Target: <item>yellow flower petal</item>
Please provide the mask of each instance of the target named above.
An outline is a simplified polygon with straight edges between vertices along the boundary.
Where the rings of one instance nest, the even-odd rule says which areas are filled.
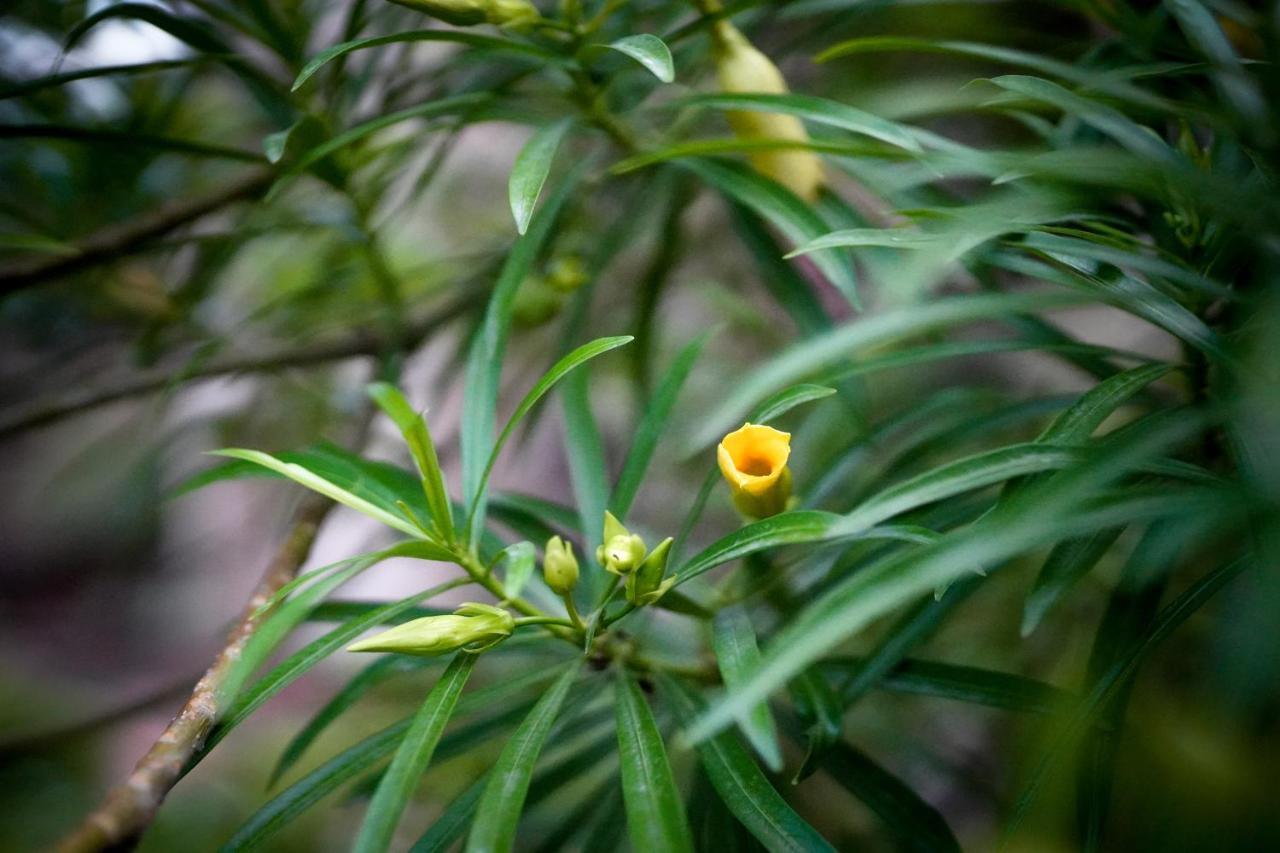
[[[717,459],[721,472],[732,487],[754,496],[761,496],[775,487],[783,476],[790,454],[790,434],[767,426],[748,424],[725,436],[717,449]]]

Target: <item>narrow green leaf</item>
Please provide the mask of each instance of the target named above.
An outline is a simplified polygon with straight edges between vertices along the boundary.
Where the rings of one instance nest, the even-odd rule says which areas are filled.
[[[627,55],[641,64],[663,83],[673,82],[675,75],[674,64],[670,50],[660,37],[649,34],[640,34],[621,38],[603,46]]]
[[[1137,367],[1122,372],[1096,385],[1065,411],[1036,439],[1040,442],[1062,444],[1076,444],[1088,440],[1105,419],[1117,410],[1122,404],[1149,385],[1165,375],[1173,368],[1169,364],[1152,364]]]
[[[576,368],[599,355],[629,343],[633,339],[630,335],[601,338],[576,348],[553,365],[523,398],[500,434],[479,479],[477,495],[484,492],[490,474],[498,456],[510,436],[523,418],[544,395],[561,379]],[[474,532],[478,520],[477,505],[473,505],[467,527]]]
[[[536,204],[550,170],[553,159],[562,139],[573,122],[563,120],[539,129],[530,137],[518,154],[509,177],[508,186],[509,201],[519,234],[525,235]]]
[[[267,453],[244,449],[225,449],[211,452],[213,454],[255,463],[282,475],[335,501],[352,508],[408,535],[418,538],[426,538],[427,534],[402,516],[393,514],[377,506],[365,499],[333,483],[301,464],[284,461]]]
[[[453,540],[452,511],[443,474],[425,416],[415,411],[397,388],[386,383],[375,383],[367,390],[377,404],[394,421],[404,437],[418,468],[424,492],[436,534],[444,543]]]
[[[297,762],[315,741],[329,726],[375,686],[396,675],[441,663],[443,658],[425,658],[397,655],[384,655],[375,660],[344,685],[327,703],[318,710],[287,744],[270,777],[266,787],[272,788]]]
[[[746,611],[741,606],[723,608],[714,617],[712,639],[718,667],[727,689],[732,690],[743,682],[745,675],[758,666],[759,654],[754,631]],[[782,757],[777,737],[777,726],[767,703],[762,702],[750,709],[747,715],[737,720],[739,729],[770,770],[776,773],[782,769]]]
[[[1059,601],[1072,586],[1092,569],[1118,539],[1124,528],[1113,527],[1093,532],[1083,537],[1069,539],[1055,545],[1043,564],[1025,603],[1021,631],[1022,636],[1027,636],[1035,630],[1048,612]]]
[[[452,714],[465,684],[479,656],[464,651],[455,656],[414,717],[393,758],[390,766],[379,782],[353,848],[356,853],[384,853],[389,847],[403,811],[424,772]]]
[[[1218,568],[1204,576],[1168,605],[1161,610],[1145,635],[1117,657],[1113,664],[1093,684],[1088,693],[1064,721],[1054,729],[1054,740],[1046,750],[1023,791],[1005,828],[1005,834],[1011,833],[1025,817],[1047,778],[1049,770],[1070,750],[1082,733],[1094,725],[1107,706],[1108,701],[1148,657],[1171,633],[1249,565],[1248,560],[1241,558]]]
[[[875,688],[894,692],[935,697],[1026,713],[1050,714],[1062,711],[1074,697],[1070,693],[1047,683],[1014,674],[968,666],[916,659],[904,659],[882,676]],[[866,657],[826,658],[817,664],[818,669],[836,679],[848,679],[865,670]]]
[[[680,165],[723,193],[752,210],[775,226],[794,244],[803,244],[831,230],[813,208],[787,189],[742,164],[711,158],[690,158],[679,161]],[[813,262],[854,307],[859,307],[854,270],[846,259],[835,251],[814,254]]]
[[[625,668],[619,668],[615,696],[616,721],[621,780],[632,849],[638,851],[693,851],[692,840],[680,797],[667,757],[661,736],[647,702],[633,678]]]
[[[465,849],[470,853],[507,853],[514,845],[516,829],[529,787],[535,764],[570,688],[579,674],[581,662],[576,660],[546,692],[507,742],[492,771],[479,805]]]
[[[794,384],[852,355],[939,329],[1002,316],[1039,312],[1083,301],[1075,294],[1037,293],[1033,294],[982,294],[937,299],[929,303],[890,309],[792,345],[764,364],[742,376],[720,405],[703,419],[706,425],[689,444],[691,449],[706,447],[736,425],[757,402],[778,389]]]
[[[792,777],[791,784],[797,784],[811,775],[817,768],[817,764],[842,737],[844,707],[839,696],[823,673],[812,667],[797,675],[788,685],[793,707],[804,727],[804,737],[806,744],[806,753],[800,766]]]
[[[815,851],[834,851],[833,847],[811,826],[785,802],[734,736],[726,731],[698,744],[698,753],[710,781],[728,810],[770,851],[792,853],[811,853]],[[704,706],[700,696],[668,675],[660,674],[663,695],[686,724],[699,715]]]
[[[811,122],[846,130],[873,138],[913,153],[924,153],[912,129],[839,102],[815,96],[798,94],[754,94],[718,93],[693,96],[676,101],[670,106],[679,107],[702,106],[735,111],[749,110],[789,114]]]
[[[577,181],[565,180],[534,217],[527,233],[517,239],[500,273],[481,325],[473,338],[466,362],[465,392],[459,437],[461,454],[463,501],[472,519],[470,544],[474,545],[485,518],[485,499],[486,461],[492,458],[492,445],[499,380],[515,295],[528,273],[552,230],[557,214]]]
[[[681,349],[650,399],[640,422],[636,428],[632,442],[610,501],[610,508],[614,515],[624,521],[638,492],[651,459],[687,378],[710,336],[710,331],[700,336]]]
[[[489,778],[486,774],[473,783],[453,800],[427,830],[410,849],[409,853],[447,853],[462,836],[470,824]]]
[[[766,424],[777,419],[790,410],[805,403],[827,398],[836,393],[836,389],[820,385],[806,383],[797,385],[783,390],[766,399],[757,407],[748,420],[753,423]]]
[[[209,752],[232,730],[271,698],[336,651],[340,650],[365,631],[410,610],[416,605],[462,584],[463,580],[454,580],[428,589],[382,607],[378,607],[311,642],[291,655],[260,679],[228,708],[224,717],[211,733],[201,751]]]
[[[564,416],[563,440],[573,493],[577,506],[576,528],[581,531],[585,559],[589,566],[601,541],[603,520],[608,500],[607,467],[601,435],[591,406],[590,370],[584,370],[569,376],[560,392]],[[593,607],[600,592],[600,573],[589,570],[581,573],[574,597],[587,608]]]
[[[325,50],[306,63],[293,84],[291,90],[296,91],[329,62],[350,52],[393,43],[425,41],[441,41],[458,43],[489,52],[503,54],[512,54],[540,60],[549,64],[565,64],[566,58],[556,53],[529,43],[497,38],[456,30],[433,29],[404,32],[375,37],[356,39],[335,45]]]
[[[942,815],[900,779],[861,751],[844,742],[835,745],[823,758],[822,764],[833,780],[864,803],[885,822],[900,843],[898,849],[929,853],[960,853],[961,847]]]
[[[833,525],[840,521],[840,517],[832,513],[812,510],[802,510],[782,513],[744,526],[717,541],[692,558],[676,572],[682,583],[724,563],[758,552],[783,545],[816,541],[826,538]]]

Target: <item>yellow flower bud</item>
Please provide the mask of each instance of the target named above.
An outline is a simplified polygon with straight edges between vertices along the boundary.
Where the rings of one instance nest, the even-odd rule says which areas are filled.
[[[432,616],[413,620],[351,645],[347,650],[354,652],[392,652],[420,656],[434,656],[462,649],[473,652],[485,651],[510,636],[514,629],[514,619],[507,610],[489,605],[469,603],[458,608],[453,615]]]
[[[604,544],[598,547],[596,554],[597,560],[607,570],[617,575],[624,575],[632,571],[643,561],[647,549],[641,537],[632,533],[610,512],[606,510],[602,540]]]
[[[766,426],[747,423],[739,429],[726,435],[717,448],[717,459],[721,472],[730,486],[733,503],[744,515],[754,518],[764,518],[782,512],[786,507],[791,494],[791,474],[787,464],[790,452],[790,434]]]
[[[561,255],[553,260],[547,267],[547,282],[552,288],[561,293],[573,293],[586,283],[589,277],[587,270],[581,258],[576,255]]]
[[[656,546],[635,572],[627,577],[625,589],[627,600],[633,604],[640,606],[651,604],[658,600],[675,582],[674,576],[663,581],[669,554],[673,539],[669,536]]]
[[[573,551],[572,544],[563,540],[558,536],[552,536],[545,545],[543,566],[545,582],[556,593],[563,596],[571,593],[579,580],[579,566]]]
[[[541,16],[529,0],[391,0],[396,3],[416,10],[435,18],[457,26],[469,26],[487,22],[499,26],[520,26],[536,20]]]
[[[754,94],[785,94],[790,90],[776,65],[728,21],[719,21],[715,29],[717,75],[721,89],[727,93]],[[755,170],[781,184],[806,201],[814,201],[823,183],[822,163],[813,151],[805,149],[780,149],[754,152],[748,158]],[[726,116],[736,135],[743,139],[775,140],[806,143],[810,139],[800,119],[792,115],[752,111],[728,111]]]

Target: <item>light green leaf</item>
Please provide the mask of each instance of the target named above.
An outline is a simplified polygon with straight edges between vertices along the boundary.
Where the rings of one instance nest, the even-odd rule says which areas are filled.
[[[550,171],[553,159],[561,141],[572,123],[567,119],[539,128],[528,140],[518,154],[509,177],[508,186],[509,201],[519,234],[525,234],[534,211],[536,203]]]
[[[523,418],[544,395],[561,379],[576,368],[599,355],[624,345],[633,340],[633,336],[618,336],[598,339],[581,346],[566,355],[550,368],[521,401],[498,437],[479,479],[477,495],[484,492],[490,474],[500,452],[508,439]],[[476,532],[478,502],[472,506],[468,528]]]
[[[713,543],[691,559],[676,573],[682,583],[724,563],[758,552],[783,545],[816,541],[826,538],[834,525],[842,518],[832,513],[813,510],[800,510],[783,513],[748,524]]]
[[[638,851],[693,852],[692,840],[680,797],[667,757],[661,736],[647,702],[630,673],[624,668],[619,668],[615,696],[616,722],[622,788],[632,849]]]
[[[435,447],[424,415],[415,411],[397,388],[386,383],[376,383],[368,387],[369,395],[397,425],[403,435],[418,468],[435,533],[445,543],[453,540],[452,511],[443,474]]]
[[[729,733],[721,733],[698,744],[698,752],[707,775],[726,807],[766,848],[774,853],[813,853],[817,851],[834,851],[833,847],[811,826],[785,802],[739,742]],[[704,704],[696,693],[666,674],[659,674],[662,694],[685,724],[692,720],[703,710]]]
[[[427,538],[427,533],[400,515],[395,515],[324,478],[303,465],[284,461],[267,453],[244,449],[224,449],[210,453],[255,463],[284,476],[337,502],[352,508],[408,535],[418,538]]]
[[[607,468],[600,431],[591,407],[590,372],[586,369],[569,376],[561,390],[564,425],[563,439],[573,493],[577,506],[576,526],[581,533],[585,549],[584,557],[589,566],[601,541],[603,520],[608,500]],[[586,607],[593,607],[601,590],[599,574],[589,569],[581,574],[575,593],[576,599]]]
[[[624,522],[643,480],[650,461],[665,428],[672,410],[687,378],[710,336],[708,331],[681,349],[646,406],[644,414],[636,428],[632,442],[610,501],[610,511]]]
[[[725,684],[731,690],[742,683],[746,674],[758,666],[759,656],[755,633],[748,615],[742,607],[728,607],[720,610],[714,618],[712,639],[718,667]],[[759,703],[746,716],[738,720],[738,727],[769,769],[776,773],[782,769],[782,757],[777,737],[777,727],[767,703]]]
[[[509,546],[505,549],[504,559],[506,567],[503,585],[507,595],[513,598],[519,596],[525,585],[532,576],[535,567],[536,555],[536,548],[531,542],[521,541]]]
[[[839,102],[815,96],[796,94],[753,94],[719,93],[693,96],[676,101],[672,106],[679,107],[703,106],[726,110],[771,112],[789,114],[811,122],[838,128],[870,137],[913,153],[922,153],[923,150],[912,129]]]
[[[353,848],[356,853],[384,853],[389,847],[404,808],[417,786],[448,723],[467,680],[479,655],[461,651],[449,665],[413,718],[386,772],[380,780]]]
[[[675,73],[673,60],[669,48],[659,37],[649,34],[639,34],[622,38],[603,46],[627,55],[641,64],[663,83],[671,83],[674,79]]]
[[[508,741],[491,772],[466,844],[466,853],[507,853],[514,845],[516,829],[529,787],[534,767],[562,705],[580,670],[581,662],[576,660],[545,693]]]
[[[512,54],[540,60],[549,64],[564,64],[567,58],[529,43],[497,38],[456,30],[433,29],[406,32],[348,41],[332,46],[307,62],[292,85],[292,90],[296,91],[320,69],[330,61],[354,51],[394,43],[424,41],[441,41],[459,43],[481,50],[502,54]]]

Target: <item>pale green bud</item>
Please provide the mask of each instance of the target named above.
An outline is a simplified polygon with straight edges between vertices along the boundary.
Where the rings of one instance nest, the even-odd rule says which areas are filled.
[[[487,22],[499,26],[520,26],[537,20],[540,16],[535,6],[528,0],[391,0],[396,3],[416,10],[451,24],[459,26],[469,26]]]
[[[510,636],[515,626],[513,616],[504,609],[484,604],[468,603],[459,607],[452,615],[432,616],[413,620],[351,645],[347,650],[354,652],[392,652],[420,656],[434,656],[462,649],[474,652],[484,651]]]
[[[627,600],[638,606],[650,604],[656,601],[674,584],[675,578],[671,578],[664,582],[664,576],[673,539],[669,537],[658,544],[634,573],[628,576],[625,589]]]
[[[616,575],[624,575],[634,570],[644,558],[647,550],[642,538],[632,533],[610,512],[606,510],[604,522],[602,540],[603,544],[596,549],[597,561],[607,570]]]
[[[583,286],[589,279],[589,274],[581,258],[576,255],[561,255],[552,261],[547,267],[547,284],[560,293],[573,293]]]
[[[572,592],[578,581],[579,575],[579,566],[573,551],[572,544],[563,540],[558,536],[552,536],[545,545],[543,567],[546,584],[559,595],[566,595]]]

